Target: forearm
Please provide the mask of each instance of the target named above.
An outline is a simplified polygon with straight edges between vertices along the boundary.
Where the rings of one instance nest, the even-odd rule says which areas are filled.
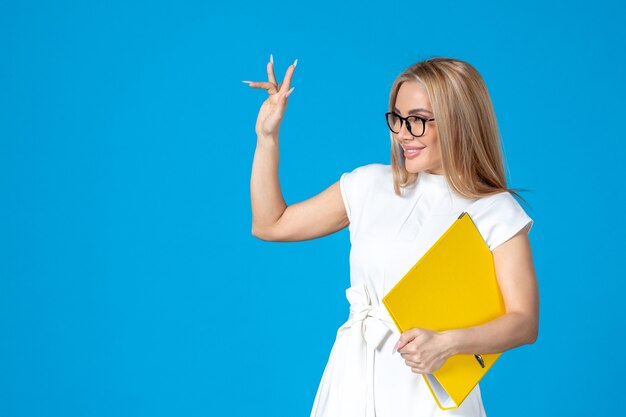
[[[481,354],[500,353],[524,344],[534,343],[537,333],[537,327],[535,322],[527,316],[519,313],[512,312],[499,317],[484,324],[462,329],[447,330],[442,332],[448,339],[451,354],[471,354],[476,353]]]
[[[280,186],[278,174],[279,149],[278,138],[272,138],[258,137],[252,167],[251,181],[252,227],[253,231],[261,231],[269,226],[273,225],[280,217],[286,208],[286,204],[284,200]]]

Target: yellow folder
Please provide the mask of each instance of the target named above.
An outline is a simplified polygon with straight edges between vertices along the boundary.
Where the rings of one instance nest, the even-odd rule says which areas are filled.
[[[439,331],[476,326],[497,318],[506,312],[504,302],[497,282],[492,253],[468,213],[464,211],[394,287],[381,299],[401,333],[416,327]],[[502,353],[481,354],[475,351],[473,354],[460,354],[449,357],[443,366],[431,374],[422,374],[440,409],[445,410],[458,408]]]

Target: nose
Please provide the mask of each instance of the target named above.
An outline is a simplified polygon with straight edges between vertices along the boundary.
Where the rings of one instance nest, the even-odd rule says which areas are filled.
[[[400,123],[400,131],[396,134],[400,140],[411,140],[413,137],[409,131],[406,120],[402,120]]]
[[[409,141],[413,140],[413,136],[409,131],[407,126],[407,122],[403,120],[401,123],[400,131],[396,134],[399,140],[403,142]]]

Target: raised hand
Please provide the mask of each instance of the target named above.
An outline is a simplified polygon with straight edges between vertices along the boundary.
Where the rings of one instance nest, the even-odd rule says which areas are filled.
[[[293,74],[298,60],[296,59],[293,64],[288,67],[283,81],[277,85],[276,79],[274,73],[274,66],[272,54],[270,60],[267,64],[268,81],[264,82],[242,81],[254,88],[261,88],[266,89],[269,95],[260,108],[255,127],[257,136],[278,138],[279,130],[285,110],[287,106],[287,98],[293,91],[295,87],[290,87]]]

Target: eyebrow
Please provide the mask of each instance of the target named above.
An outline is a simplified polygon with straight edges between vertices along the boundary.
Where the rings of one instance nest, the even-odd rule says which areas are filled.
[[[409,110],[408,115],[415,114],[422,112],[426,112],[432,114],[433,114],[432,112],[426,109],[420,108],[416,109]],[[398,109],[394,107],[394,111],[395,111],[398,113],[400,113],[399,109]]]

